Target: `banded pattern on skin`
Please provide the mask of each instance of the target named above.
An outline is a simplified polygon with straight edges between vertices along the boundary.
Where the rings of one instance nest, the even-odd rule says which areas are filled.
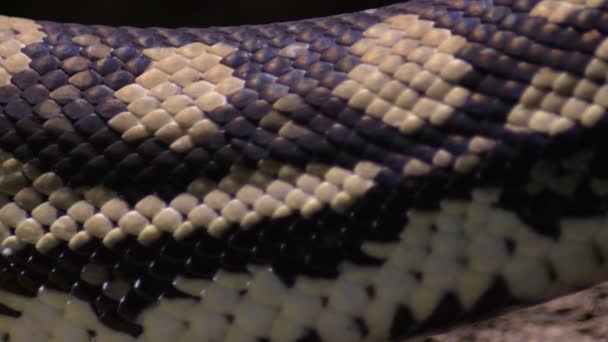
[[[115,28],[52,23],[0,17],[0,295],[0,333],[10,340],[140,340],[219,341],[269,340],[284,341],[393,340],[502,310],[512,305],[532,303],[599,282],[608,276],[606,121],[608,90],[608,2],[492,1],[418,0],[353,14],[269,25],[205,29]]]

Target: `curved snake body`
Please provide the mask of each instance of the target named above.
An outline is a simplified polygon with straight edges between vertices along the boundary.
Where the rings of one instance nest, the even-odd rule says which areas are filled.
[[[533,303],[601,281],[608,275],[608,171],[606,164],[608,89],[608,2],[601,0],[416,0],[353,14],[257,26],[177,29],[89,26],[0,17],[0,313],[0,333],[9,341],[375,341],[394,340],[501,310],[509,306]]]

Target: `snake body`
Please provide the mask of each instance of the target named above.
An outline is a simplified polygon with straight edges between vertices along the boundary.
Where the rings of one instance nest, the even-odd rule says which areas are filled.
[[[530,304],[600,282],[608,276],[607,166],[608,50],[608,3],[604,0],[413,0],[400,4],[339,16],[255,26],[174,29],[92,26],[0,17],[0,335],[8,341],[394,341],[462,321],[477,319],[512,306]]]

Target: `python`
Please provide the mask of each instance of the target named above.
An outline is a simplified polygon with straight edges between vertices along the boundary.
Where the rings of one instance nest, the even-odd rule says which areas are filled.
[[[608,88],[608,3],[604,1],[416,0],[362,12],[289,22],[237,27],[171,29],[92,26],[0,17],[0,334],[9,341],[169,341],[374,341],[397,340],[520,305],[531,304],[598,283],[608,277],[608,171],[606,167]]]

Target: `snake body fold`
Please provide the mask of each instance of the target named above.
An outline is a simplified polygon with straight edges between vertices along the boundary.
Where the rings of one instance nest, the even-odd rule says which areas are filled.
[[[596,283],[608,277],[608,228],[607,213],[608,3],[604,0],[414,0],[401,4],[339,16],[257,26],[181,29],[86,26],[0,17],[0,336],[9,341],[372,341],[395,340],[516,305],[533,303]]]

